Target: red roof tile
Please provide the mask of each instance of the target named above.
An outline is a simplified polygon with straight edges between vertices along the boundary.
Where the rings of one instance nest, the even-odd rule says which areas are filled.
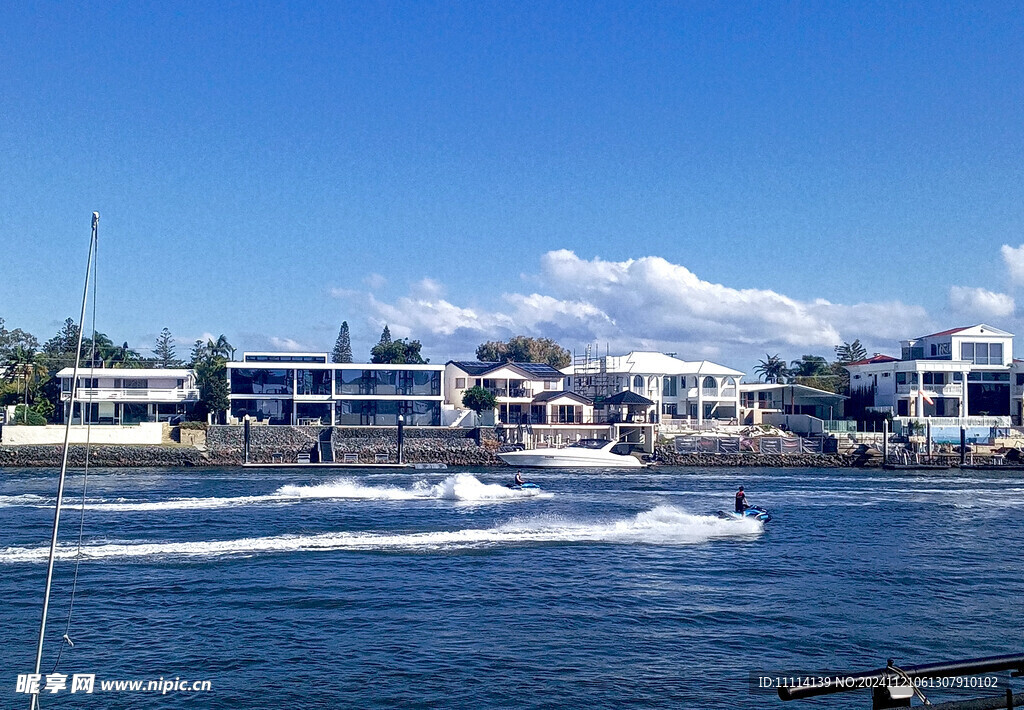
[[[886,355],[877,354],[872,357],[851,363],[846,366],[850,366],[874,364],[889,362],[896,362],[900,359]]]
[[[950,329],[943,331],[922,336],[916,339],[919,339],[942,336],[950,335],[966,330],[971,326],[966,327],[961,327]]]

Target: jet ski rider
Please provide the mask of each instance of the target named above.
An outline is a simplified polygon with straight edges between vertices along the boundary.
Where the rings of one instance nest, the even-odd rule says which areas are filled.
[[[517,470],[516,474],[514,479],[515,485],[523,485],[525,482],[522,476],[521,470]]]
[[[740,486],[735,495],[735,513],[742,513],[751,506],[747,502],[745,495],[743,486]]]

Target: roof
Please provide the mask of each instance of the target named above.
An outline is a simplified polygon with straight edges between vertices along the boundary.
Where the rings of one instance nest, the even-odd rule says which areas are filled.
[[[974,325],[949,329],[916,338],[913,340],[918,340],[927,338],[940,337],[977,329],[980,331],[989,331],[978,333],[980,335],[985,335],[1008,336],[1013,335],[984,323],[980,323]]]
[[[545,391],[535,396],[532,401],[535,403],[547,402],[563,398],[568,398],[583,404],[592,404],[592,400],[585,397],[574,392],[562,390],[564,391]]]
[[[603,400],[602,404],[619,405],[651,405],[655,404],[652,400],[631,391],[625,390]]]
[[[925,338],[945,336],[954,334],[968,329],[968,327],[958,327],[922,336],[915,339],[921,339]]]
[[[560,371],[545,363],[505,362],[461,361],[450,361],[446,364],[455,366],[472,376],[481,376],[506,366],[518,369],[528,376],[538,379],[560,379],[564,376]]]
[[[898,362],[900,358],[880,354],[876,354],[869,358],[846,364],[845,367],[884,363],[891,362]]]
[[[743,372],[707,360],[695,361],[688,361],[655,351],[634,351],[622,356],[607,356],[603,358],[605,370],[610,373],[620,373],[658,375],[721,375],[741,377]],[[588,374],[587,368],[580,368],[577,374]]]
[[[142,378],[146,377],[161,378],[186,378],[193,375],[193,370],[181,368],[79,368],[79,377],[99,377]],[[72,377],[74,373],[74,368],[68,367],[62,369],[57,373],[57,377]]]

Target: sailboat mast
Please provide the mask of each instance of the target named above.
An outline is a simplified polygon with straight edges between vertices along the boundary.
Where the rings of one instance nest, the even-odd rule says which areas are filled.
[[[79,329],[71,387],[69,412],[65,427],[63,451],[55,507],[44,595],[34,671],[37,676],[40,674],[47,617],[51,591],[60,518],[69,454],[71,424],[73,420],[75,399],[78,390],[79,374],[85,319],[90,281],[98,240],[98,232],[99,212],[92,212],[92,227],[79,324]],[[38,707],[38,694],[32,694],[30,707],[34,710]],[[86,417],[83,411],[83,422]],[[92,368],[94,363],[89,363]]]

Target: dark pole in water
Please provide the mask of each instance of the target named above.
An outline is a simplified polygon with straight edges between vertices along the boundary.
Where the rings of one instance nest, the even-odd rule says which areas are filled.
[[[397,421],[397,439],[398,459],[398,463],[400,466],[403,462],[404,434],[404,416],[399,414]]]
[[[963,467],[966,462],[966,432],[965,427],[961,426],[960,431],[960,466]]]
[[[244,432],[244,440],[243,444],[244,458],[244,463],[248,465],[250,458],[250,445],[251,421],[248,415],[246,415],[243,420]]]

